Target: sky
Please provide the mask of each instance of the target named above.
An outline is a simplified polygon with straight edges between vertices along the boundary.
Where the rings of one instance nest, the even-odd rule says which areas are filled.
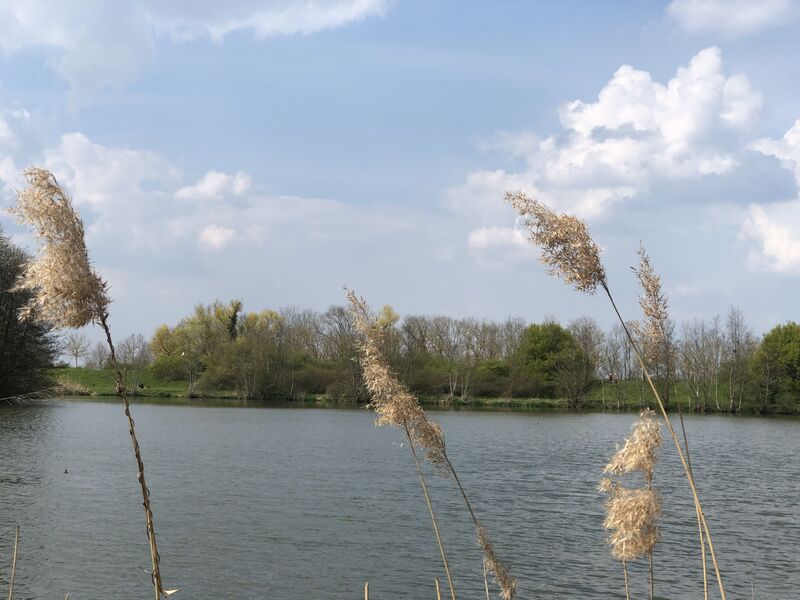
[[[800,0],[676,0],[666,2],[376,0],[78,1],[0,1],[0,207],[10,207],[26,166],[43,166],[55,173],[84,219],[91,260],[112,288],[111,324],[119,336],[151,332],[162,323],[174,325],[199,303],[241,298],[246,311],[293,306],[321,310],[344,301],[343,285],[353,288],[375,306],[390,304],[401,314],[438,314],[495,319],[518,315],[529,321],[587,315],[610,327],[614,317],[603,298],[580,295],[547,274],[503,194],[520,190],[585,220],[601,249],[611,286],[627,319],[638,318],[637,292],[631,268],[643,243],[663,280],[674,320],[711,319],[737,305],[757,333],[797,316],[800,264]],[[3,210],[0,227],[31,252],[36,241]]]

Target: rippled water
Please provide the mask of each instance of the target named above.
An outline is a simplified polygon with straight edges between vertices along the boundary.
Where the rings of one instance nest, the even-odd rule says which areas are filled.
[[[134,410],[153,499],[165,585],[183,588],[182,598],[354,599],[369,578],[371,598],[434,598],[433,577],[443,577],[428,517],[408,451],[397,431],[372,427],[370,414],[362,410],[217,408],[135,405]],[[15,598],[93,598],[150,598],[147,543],[129,439],[120,406],[105,403],[55,402],[31,407],[0,409],[0,577],[5,587],[15,524],[22,526],[22,537]],[[492,531],[498,555],[507,559],[519,580],[521,598],[624,598],[621,570],[603,546],[602,502],[595,489],[603,463],[633,422],[634,415],[459,412],[436,412],[447,434],[449,450],[478,512]],[[697,476],[731,598],[751,598],[751,581],[759,599],[800,598],[800,464],[797,459],[800,421],[705,417],[686,419]],[[663,537],[655,556],[657,597],[678,599],[703,597],[694,510],[672,448],[666,447],[655,478],[664,496]],[[481,598],[481,562],[468,519],[451,481],[430,477],[432,492],[460,598]],[[645,565],[633,565],[633,597],[645,597]]]

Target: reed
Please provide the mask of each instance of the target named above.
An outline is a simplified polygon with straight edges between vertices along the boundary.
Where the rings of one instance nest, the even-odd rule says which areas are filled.
[[[32,291],[32,299],[20,312],[20,319],[34,318],[48,322],[58,328],[80,328],[91,323],[100,325],[105,334],[115,375],[116,392],[122,401],[137,466],[137,478],[141,488],[152,567],[151,575],[155,600],[174,594],[177,590],[163,590],[160,562],[149,492],[145,479],[144,466],[121,370],[118,362],[108,322],[110,300],[107,284],[92,267],[86,247],[83,223],[73,207],[71,201],[52,173],[44,169],[34,167],[23,172],[29,186],[17,193],[16,204],[11,210],[21,224],[31,226],[41,245],[34,259],[28,263],[14,289]]]
[[[15,581],[18,552],[19,541],[20,533],[20,527],[18,526],[16,527],[15,538],[12,560],[11,571],[9,581],[9,587],[8,600],[13,600],[13,596]]]
[[[485,590],[488,598],[487,573],[492,573],[500,590],[500,597],[504,600],[512,600],[516,593],[517,583],[507,567],[497,558],[487,530],[478,519],[447,451],[444,436],[440,426],[429,419],[417,400],[391,371],[383,351],[384,329],[372,314],[365,300],[348,289],[347,296],[356,327],[363,338],[361,360],[366,385],[371,395],[370,405],[378,415],[377,425],[389,424],[399,428],[406,434],[429,509],[451,590],[451,596],[455,594],[449,570],[425,483],[416,453],[415,446],[425,450],[428,461],[444,476],[451,476],[456,484],[475,527],[478,544],[482,552]]]
[[[598,287],[604,291],[634,353],[657,403],[665,424],[676,449],[690,489],[695,508],[695,513],[701,527],[713,563],[721,600],[727,600],[709,526],[698,494],[693,474],[666,408],[650,374],[643,353],[635,341],[628,323],[623,319],[610,290],[598,247],[589,234],[584,222],[571,215],[558,213],[522,192],[510,193],[505,198],[518,212],[529,232],[530,243],[541,248],[541,261],[548,266],[551,274],[562,279],[580,292],[594,294]],[[643,289],[640,305],[651,330],[657,330],[656,321],[662,318],[662,309],[666,310],[666,300],[661,291],[660,281],[655,274],[648,259],[644,262],[640,261],[640,268],[635,270]],[[646,257],[646,253],[640,252],[640,259]]]
[[[611,532],[608,540],[613,556],[622,562],[627,594],[628,585],[627,563],[645,554],[648,556],[649,591],[650,600],[654,599],[654,581],[653,550],[659,538],[658,521],[661,514],[660,498],[653,488],[653,479],[656,460],[656,452],[661,443],[660,427],[653,417],[655,413],[646,408],[640,415],[639,421],[634,425],[633,433],[605,467],[603,472],[617,479],[605,478],[601,481],[600,489],[610,495],[605,504],[607,515],[603,526]],[[645,485],[639,489],[629,489],[622,486],[619,477],[639,471],[644,477]]]

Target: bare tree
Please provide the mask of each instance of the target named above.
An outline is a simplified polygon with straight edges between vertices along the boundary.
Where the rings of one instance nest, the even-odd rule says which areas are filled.
[[[79,334],[75,332],[70,332],[64,339],[64,348],[69,355],[75,360],[75,367],[78,368],[78,360],[88,353],[89,343],[87,339],[83,334]]]
[[[108,365],[110,357],[110,352],[106,343],[101,342],[97,342],[89,352],[86,364],[89,367],[95,369],[105,369]]]
[[[730,306],[726,320],[725,343],[725,355],[728,368],[729,390],[729,399],[728,408],[729,412],[741,411],[743,397],[748,376],[748,368],[757,346],[757,341],[752,331],[746,324],[743,312],[736,307]]]
[[[123,340],[118,344],[117,353],[118,359],[126,379],[126,384],[129,389],[137,390],[141,387],[141,377],[144,371],[152,362],[152,353],[150,345],[144,336],[140,334],[132,334]]]

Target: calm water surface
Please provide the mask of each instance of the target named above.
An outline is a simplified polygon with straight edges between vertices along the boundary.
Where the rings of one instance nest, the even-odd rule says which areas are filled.
[[[373,598],[433,598],[433,577],[443,577],[428,517],[408,451],[397,431],[372,426],[370,413],[360,410],[195,407],[135,405],[134,412],[152,494],[165,585],[182,588],[184,599],[218,598],[300,600],[359,598],[366,578]],[[14,526],[21,525],[22,537],[15,598],[86,599],[153,597],[143,568],[149,563],[142,507],[122,408],[111,403],[53,402],[31,407],[0,409],[0,589],[5,590]],[[521,598],[624,598],[620,568],[604,547],[602,499],[595,490],[602,466],[633,421],[634,415],[459,412],[436,412],[447,434],[449,451],[478,512],[492,532],[499,557],[507,559],[518,578]],[[698,480],[731,598],[751,598],[751,581],[760,600],[800,598],[800,421],[707,417],[686,419]],[[657,596],[675,599],[703,597],[694,510],[672,447],[665,447],[655,478],[664,496],[663,538],[656,552]],[[432,493],[461,598],[481,598],[481,562],[468,519],[452,482],[431,476]],[[646,597],[645,565],[633,565],[633,597]]]

